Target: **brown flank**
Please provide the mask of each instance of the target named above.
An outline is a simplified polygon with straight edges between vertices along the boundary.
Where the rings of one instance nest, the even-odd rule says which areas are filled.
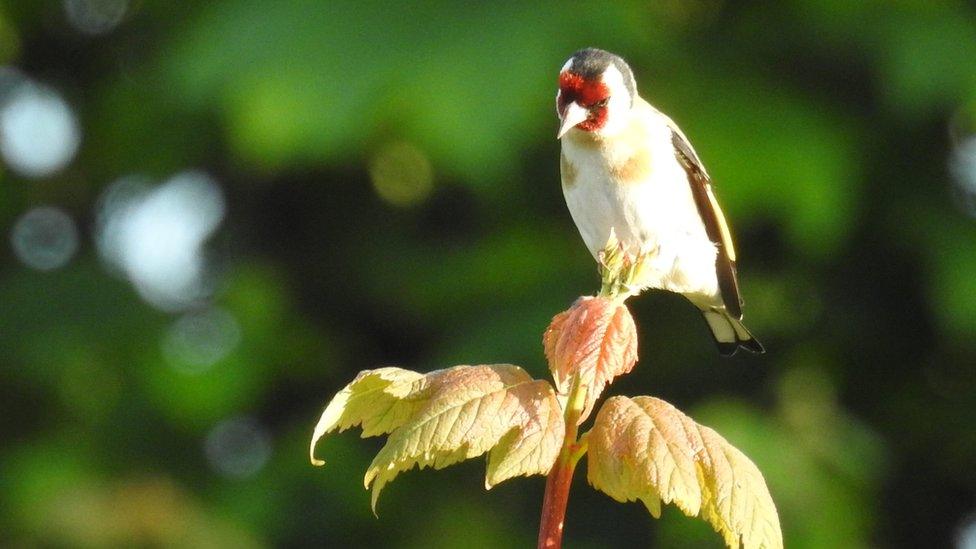
[[[560,153],[560,162],[562,185],[567,188],[571,188],[576,185],[577,170],[573,164],[568,160],[563,152]]]
[[[650,173],[651,169],[651,158],[649,152],[646,148],[642,148],[621,165],[617,166],[611,168],[611,175],[618,181],[625,184],[636,183],[645,180]]]

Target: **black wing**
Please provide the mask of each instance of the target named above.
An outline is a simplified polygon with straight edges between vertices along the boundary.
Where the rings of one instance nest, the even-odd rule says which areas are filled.
[[[729,229],[723,213],[712,191],[710,179],[695,151],[679,129],[672,125],[672,140],[677,159],[686,170],[688,180],[697,208],[705,227],[707,236],[717,247],[716,269],[720,292],[728,313],[741,320],[742,316],[741,308],[743,304],[738,287],[734,249]]]

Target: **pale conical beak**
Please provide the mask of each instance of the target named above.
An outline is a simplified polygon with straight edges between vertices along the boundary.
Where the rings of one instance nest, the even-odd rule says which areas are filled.
[[[571,129],[588,118],[589,114],[588,110],[583,108],[577,102],[572,102],[567,106],[561,119],[561,123],[557,135],[557,139],[561,138]]]

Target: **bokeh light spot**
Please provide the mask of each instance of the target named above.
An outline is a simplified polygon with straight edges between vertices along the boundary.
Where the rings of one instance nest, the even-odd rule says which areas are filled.
[[[176,175],[158,187],[150,189],[145,181],[135,177],[127,177],[110,186],[102,198],[97,221],[97,242],[102,258],[125,274],[148,302],[163,310],[176,311],[188,308],[208,297],[212,291],[207,278],[207,265],[202,247],[222,221],[225,211],[223,195],[214,180],[202,172],[188,171]]]
[[[976,135],[965,138],[951,153],[949,164],[950,172],[953,177],[956,203],[961,210],[971,217],[976,217]]]
[[[379,150],[370,162],[369,173],[375,190],[381,199],[393,205],[403,207],[415,205],[425,200],[433,190],[433,174],[429,159],[421,150],[408,143],[400,142],[390,144]]]
[[[957,549],[976,549],[976,513],[968,515],[965,519],[963,523],[958,531],[956,539],[956,545]]]
[[[50,175],[62,169],[71,161],[78,149],[81,137],[80,129],[74,113],[65,101],[53,91],[36,85],[24,83],[13,90],[0,111],[0,153],[9,166],[23,176],[36,178]]]
[[[79,238],[74,222],[65,212],[53,207],[38,207],[27,212],[15,224],[11,233],[11,242],[16,255],[23,263],[32,268],[44,271],[56,269],[65,266],[77,251]]]
[[[252,418],[242,416],[238,416],[221,421],[215,425],[207,435],[204,445],[205,454],[211,467],[221,475],[233,478],[243,478],[254,475],[264,467],[271,455],[272,447],[270,435],[264,427]]]
[[[192,374],[208,370],[235,349],[241,338],[241,330],[235,317],[227,311],[215,307],[199,311],[188,313],[176,320],[167,332],[163,341],[163,351],[169,363],[177,370]]]
[[[122,20],[128,8],[129,0],[64,0],[64,10],[70,24],[80,32],[91,35],[105,34],[114,29]]]

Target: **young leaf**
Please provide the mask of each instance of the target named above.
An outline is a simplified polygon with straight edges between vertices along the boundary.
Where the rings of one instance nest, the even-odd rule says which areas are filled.
[[[314,465],[321,466],[325,462],[314,457],[315,444],[326,434],[338,428],[340,432],[354,426],[363,424],[362,438],[370,437],[391,432],[412,417],[423,402],[415,396],[422,394],[429,383],[428,377],[423,374],[395,367],[387,367],[360,372],[357,377],[333,398],[326,408],[314,430],[309,450],[310,460]]]
[[[588,481],[595,488],[622,502],[640,499],[655,518],[660,516],[662,502],[673,503],[689,516],[700,516],[722,535],[728,547],[765,548],[782,548],[782,537],[777,513],[761,473],[747,457],[711,429],[700,425],[663,400],[645,396],[630,398],[617,396],[607,400],[597,415],[593,428],[588,434]]]
[[[311,449],[325,433],[362,423],[365,437],[390,432],[387,442],[374,459],[363,480],[367,488],[373,485],[372,504],[374,509],[382,488],[398,474],[415,466],[440,468],[487,453],[486,489],[513,476],[547,473],[558,455],[565,431],[561,409],[552,386],[545,381],[533,379],[519,367],[511,365],[483,365],[479,366],[459,366],[425,375],[395,368],[385,368],[362,373],[330,402],[314,432]]]
[[[555,316],[543,336],[544,349],[558,390],[563,394],[568,393],[574,375],[578,375],[579,382],[586,391],[584,410],[579,419],[580,424],[586,419],[606,385],[615,377],[630,372],[637,361],[637,334],[633,319],[623,301],[598,297],[581,297],[567,310]]]

